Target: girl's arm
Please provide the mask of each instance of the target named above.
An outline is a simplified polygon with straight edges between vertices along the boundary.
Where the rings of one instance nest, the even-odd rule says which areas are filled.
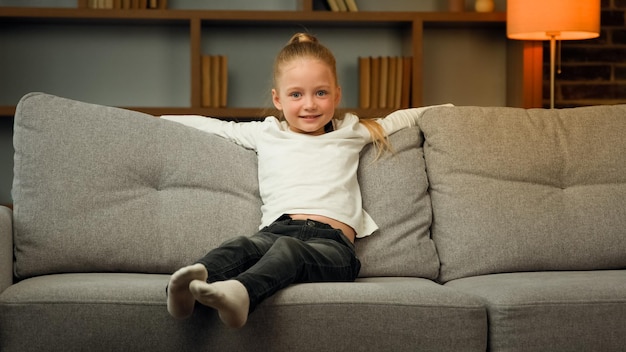
[[[252,127],[253,127],[254,122],[239,123],[231,121],[223,121],[218,119],[195,115],[165,115],[160,118],[172,121],[209,133],[217,135],[230,140],[248,149],[255,149],[255,134]]]
[[[436,105],[423,107],[398,110],[391,113],[384,118],[378,120],[388,136],[389,135],[404,128],[412,127],[416,125],[418,120],[426,110],[438,107],[449,107],[454,106],[451,104],[444,104],[440,105]]]
[[[160,118],[172,121],[204,131],[204,132],[215,133],[214,131],[221,129],[221,121],[213,118],[196,115],[164,115]]]

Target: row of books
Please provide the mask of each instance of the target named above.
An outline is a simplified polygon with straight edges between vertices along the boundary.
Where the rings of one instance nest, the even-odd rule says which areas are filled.
[[[412,57],[359,57],[359,108],[390,108],[395,109],[408,108],[410,103],[412,68]]]
[[[358,7],[356,3],[356,0],[327,0],[328,5],[332,11],[337,12],[345,12],[349,11],[352,12],[356,12],[358,11]]]
[[[79,7],[87,8],[92,9],[167,9],[167,0],[79,0]]]
[[[226,107],[228,98],[227,92],[228,88],[228,61],[226,56],[220,55],[215,56],[203,55],[201,61],[202,107],[206,107],[219,108]]]
[[[358,57],[359,71],[359,108],[370,109],[380,108],[395,109],[408,108],[410,103],[412,68],[412,57]],[[201,60],[202,107],[222,108],[227,107],[228,97],[228,60],[226,56],[220,55],[202,55]]]

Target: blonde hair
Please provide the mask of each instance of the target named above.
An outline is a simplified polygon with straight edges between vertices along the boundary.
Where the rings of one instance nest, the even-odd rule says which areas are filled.
[[[328,48],[321,44],[315,36],[307,33],[295,33],[278,54],[274,62],[273,81],[274,87],[276,87],[278,79],[282,73],[281,69],[285,63],[289,63],[296,59],[307,58],[316,59],[327,65],[330,69],[334,79],[334,85],[339,86],[337,77],[336,62],[334,55]],[[381,125],[374,120],[366,119],[359,119],[360,123],[367,128],[372,137],[373,143],[377,150],[376,160],[386,151],[393,152],[386,134]]]
[[[298,33],[293,35],[289,41],[278,54],[275,60],[274,65],[273,83],[276,88],[278,79],[282,72],[281,68],[285,64],[289,63],[296,59],[309,58],[318,60],[325,64],[329,67],[334,78],[335,85],[338,86],[335,57],[330,50],[321,44],[315,36],[307,33]]]

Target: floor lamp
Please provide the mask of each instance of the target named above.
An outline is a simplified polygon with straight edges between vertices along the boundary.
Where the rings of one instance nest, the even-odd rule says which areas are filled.
[[[507,0],[507,37],[511,39],[524,40],[550,40],[550,108],[554,108],[555,93],[554,93],[556,45],[556,40],[578,40],[595,38],[599,36],[600,26],[600,0]]]

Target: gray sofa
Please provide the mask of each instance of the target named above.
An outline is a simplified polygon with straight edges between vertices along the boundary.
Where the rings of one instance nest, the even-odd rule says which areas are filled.
[[[241,330],[223,328],[214,311],[199,305],[191,318],[180,322],[169,317],[164,303],[168,275],[233,235],[253,233],[260,220],[255,154],[215,136],[137,112],[89,104],[35,92],[22,98],[16,111],[14,134],[15,158],[12,210],[0,207],[0,351],[9,351],[526,351],[625,351],[626,341],[626,106],[602,106],[559,110],[465,107],[446,107],[426,111],[418,126],[391,135],[395,154],[374,162],[371,145],[363,151],[359,173],[365,208],[380,226],[380,231],[356,243],[363,268],[356,283],[294,284],[261,304]]]

